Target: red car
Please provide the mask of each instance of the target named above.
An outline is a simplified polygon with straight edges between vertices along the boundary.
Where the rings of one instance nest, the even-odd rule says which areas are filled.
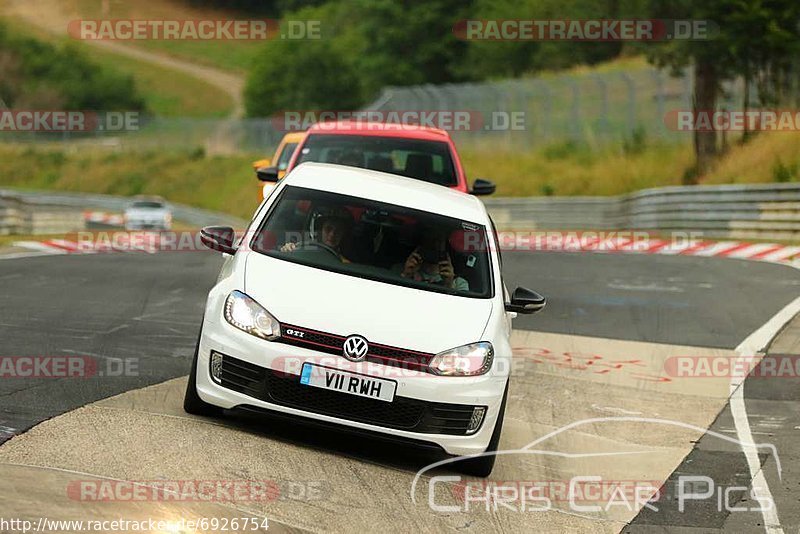
[[[306,161],[338,164],[370,169],[408,177],[438,184],[467,193],[478,195],[492,194],[495,190],[495,184],[487,180],[477,178],[470,188],[461,162],[452,139],[445,130],[427,127],[373,122],[345,121],[317,123],[310,128],[294,153],[285,172],[289,172],[296,166]],[[277,181],[277,169],[268,167],[258,170],[258,178],[264,181]]]

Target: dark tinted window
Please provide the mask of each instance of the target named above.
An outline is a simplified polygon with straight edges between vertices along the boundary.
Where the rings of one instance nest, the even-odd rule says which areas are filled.
[[[419,210],[359,198],[291,186],[284,189],[250,244],[255,251],[288,261],[349,275],[426,290],[483,298],[492,296],[491,272],[485,228],[481,225]],[[413,254],[417,257],[409,268],[408,260]]]
[[[448,144],[443,142],[407,139],[390,137],[318,134],[311,134],[307,139],[297,160],[298,164],[306,161],[339,164],[370,169],[400,175],[446,186],[457,186],[457,180]]]
[[[136,208],[162,208],[165,206],[161,202],[153,201],[137,201],[132,203],[131,207]]]

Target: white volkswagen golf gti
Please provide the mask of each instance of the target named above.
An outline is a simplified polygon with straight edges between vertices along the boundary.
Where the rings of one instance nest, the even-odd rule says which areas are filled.
[[[493,469],[495,454],[500,438],[511,366],[510,321],[518,313],[533,313],[546,305],[543,297],[531,290],[517,287],[510,299],[503,284],[497,235],[484,206],[476,197],[412,179],[351,167],[306,162],[287,176],[261,204],[243,237],[237,239],[231,227],[206,227],[202,232],[203,243],[226,256],[218,281],[210,291],[185,398],[185,411],[200,415],[220,415],[223,409],[266,412],[294,419],[343,426],[355,431],[440,450],[452,455],[480,455],[459,461],[455,466],[472,475],[487,476]]]

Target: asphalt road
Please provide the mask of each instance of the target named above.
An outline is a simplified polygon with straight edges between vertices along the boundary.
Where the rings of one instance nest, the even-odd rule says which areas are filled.
[[[3,356],[51,356],[84,355],[96,359],[100,372],[118,368],[120,360],[133,362],[138,372],[124,376],[97,376],[79,379],[55,379],[5,378],[0,381],[0,437],[24,431],[43,420],[103,398],[187,374],[206,293],[213,283],[220,264],[219,255],[204,253],[121,254],[25,258],[0,261],[0,290],[5,304],[0,311]],[[509,289],[521,284],[546,294],[550,302],[544,314],[519,319],[515,326],[522,329],[604,338],[712,347],[733,347],[799,294],[800,273],[790,267],[731,260],[678,257],[541,253],[509,253],[504,256],[504,271]],[[702,458],[707,472],[718,472],[721,480],[742,473],[743,455],[734,448]],[[710,528],[725,524],[726,517],[715,517],[701,523]],[[748,406],[764,394],[747,388]],[[658,528],[680,524],[675,518],[658,522]],[[784,461],[800,463],[795,451]],[[784,448],[792,448],[790,437],[783,438]]]
[[[0,309],[0,332],[3,356],[86,356],[97,363],[97,375],[81,378],[4,378],[0,380],[0,442],[41,421],[96,400],[187,374],[207,292],[213,284],[222,259],[210,253],[165,254],[121,254],[48,256],[0,261],[0,292],[3,296],[3,305]]]
[[[504,252],[504,275],[510,292],[517,283],[528,286],[549,297],[545,314],[517,318],[513,327],[521,329],[639,341],[710,347],[733,348],[787,304],[800,294],[800,271],[788,266],[739,260],[682,256],[649,255]]]

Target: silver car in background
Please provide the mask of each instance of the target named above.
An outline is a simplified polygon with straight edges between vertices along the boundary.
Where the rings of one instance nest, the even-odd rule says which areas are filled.
[[[172,225],[172,209],[163,199],[157,198],[139,198],[132,201],[130,205],[125,209],[124,216],[124,222],[126,230],[170,230]]]

